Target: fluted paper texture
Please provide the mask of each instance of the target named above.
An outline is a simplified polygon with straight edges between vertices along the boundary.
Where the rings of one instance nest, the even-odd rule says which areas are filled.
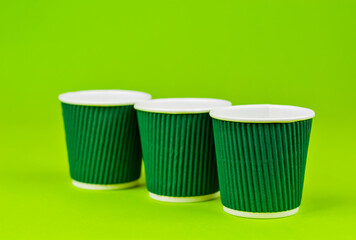
[[[226,207],[237,210],[251,212],[277,212],[289,210],[299,207],[302,196],[304,177],[310,133],[312,123],[312,119],[289,123],[241,123],[224,121],[213,119],[215,143],[217,152],[217,158],[219,179],[222,203]]]
[[[80,182],[96,184],[115,184],[133,181],[139,178],[140,174],[142,156],[139,137],[136,112],[132,105],[126,106],[104,107],[86,106],[74,105],[62,103],[63,114],[65,127],[70,172],[72,179]]]
[[[216,159],[213,138],[212,120],[207,113],[199,114],[166,114],[137,111],[141,138],[147,186],[149,191],[158,195],[179,197],[198,196],[214,193],[218,191],[218,181],[216,165]]]

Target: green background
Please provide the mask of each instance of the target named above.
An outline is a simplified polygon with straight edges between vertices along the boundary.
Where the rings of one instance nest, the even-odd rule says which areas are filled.
[[[1,157],[0,168],[0,239],[164,239],[212,238],[241,239],[300,239],[333,238],[352,239],[356,237],[354,225],[356,209],[355,158],[355,50],[356,4],[354,0],[246,1],[183,1],[159,0],[143,1],[37,1],[1,1],[0,6]],[[131,190],[98,192],[76,189],[70,184],[63,125],[58,94],[82,89],[129,89],[150,92],[154,98],[169,97],[211,97],[231,100],[235,104],[269,103],[294,105],[311,108],[317,113],[313,124],[302,205],[298,214],[288,218],[273,220],[257,220],[234,217],[223,212],[220,200],[191,204],[171,204],[158,202],[150,199],[144,185]]]

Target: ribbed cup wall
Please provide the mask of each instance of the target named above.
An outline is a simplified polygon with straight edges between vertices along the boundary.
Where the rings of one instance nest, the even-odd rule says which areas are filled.
[[[218,182],[215,152],[213,138],[212,120],[207,113],[197,114],[166,114],[137,111],[139,124],[145,169],[147,186],[149,192],[164,196],[182,197],[199,196],[214,193],[218,191]]]
[[[221,199],[224,206],[236,210],[251,212],[277,212],[289,210],[299,207],[301,202],[308,147],[311,128],[312,123],[312,119],[302,121],[287,123],[243,123],[224,121],[213,119],[215,143],[217,156],[218,171],[221,195]]]
[[[80,182],[96,184],[115,184],[133,181],[139,179],[142,159],[136,112],[132,105],[125,106],[105,107],[74,105],[62,103],[62,106],[66,137],[68,156],[70,168],[70,174],[73,179]]]

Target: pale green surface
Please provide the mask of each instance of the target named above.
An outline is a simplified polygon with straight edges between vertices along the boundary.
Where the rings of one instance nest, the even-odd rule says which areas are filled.
[[[81,1],[0,1],[0,30],[1,130],[0,199],[1,206],[0,225],[0,239],[188,239],[193,238],[216,239],[221,238],[230,239],[352,239],[356,237],[354,225],[356,211],[355,162],[355,49],[355,1],[276,1]],[[192,204],[174,204],[162,203],[149,199],[145,186],[125,191],[96,192],[76,189],[70,184],[60,105],[56,96],[62,92],[89,89],[116,89],[144,90],[156,97],[210,97],[230,100],[235,104],[248,104],[265,103],[294,105],[312,108],[317,113],[313,125],[303,198],[300,212],[289,218],[274,220],[254,220],[235,217],[224,213],[219,200]]]

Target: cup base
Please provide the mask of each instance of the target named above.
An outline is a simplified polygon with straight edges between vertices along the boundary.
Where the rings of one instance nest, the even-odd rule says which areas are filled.
[[[160,201],[167,202],[185,203],[194,202],[198,202],[211,200],[217,198],[220,194],[220,192],[219,191],[214,193],[206,195],[190,197],[175,197],[158,195],[153,193],[149,192],[149,196],[153,199]]]
[[[138,179],[130,182],[129,182],[117,184],[92,184],[80,182],[73,180],[72,179],[72,184],[77,187],[79,188],[93,190],[110,190],[125,189],[134,187],[138,185],[139,180]]]
[[[260,212],[250,212],[240,211],[228,208],[224,206],[223,207],[224,211],[230,214],[241,217],[250,218],[258,218],[262,219],[275,218],[280,218],[289,216],[293,215],[297,213],[299,209],[299,207],[296,208],[291,210],[279,212],[271,212],[266,213]]]

